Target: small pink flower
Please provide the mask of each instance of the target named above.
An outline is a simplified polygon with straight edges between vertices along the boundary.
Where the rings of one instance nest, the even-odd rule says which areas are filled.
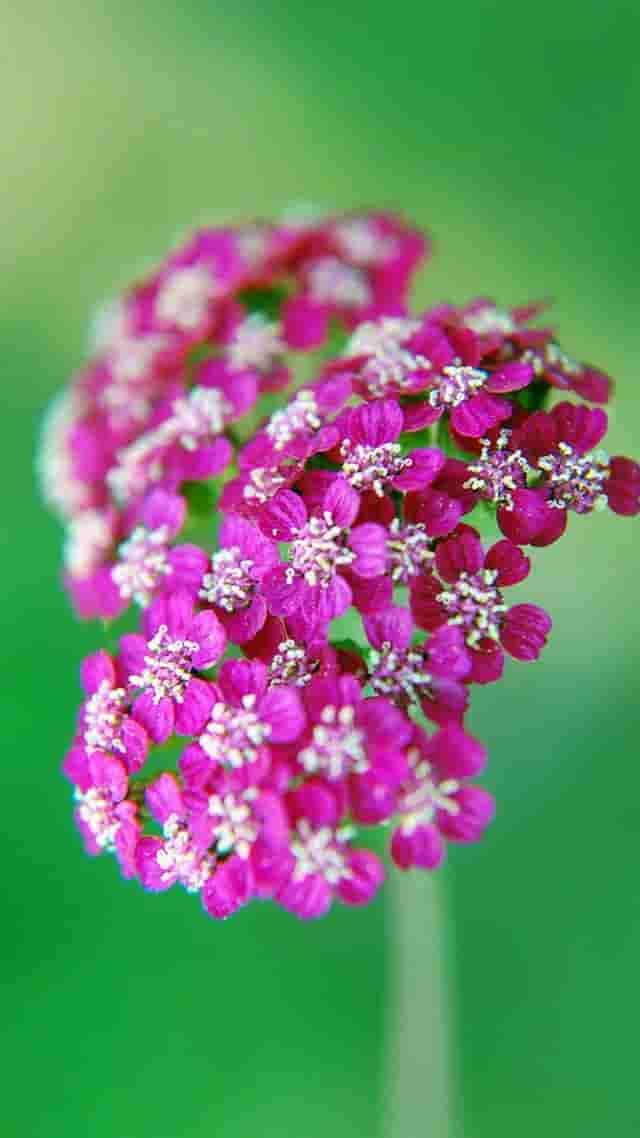
[[[139,513],[141,524],[136,526],[118,551],[118,561],[112,571],[112,578],[124,600],[132,599],[142,606],[147,606],[156,593],[182,589],[195,596],[206,565],[206,554],[195,545],[185,544],[170,548],[170,542],[182,528],[186,514],[186,502],[180,495],[157,489],[146,496]]]
[[[601,440],[607,428],[607,415],[603,410],[560,402],[548,413],[541,411],[529,417],[518,433],[519,443],[534,468],[543,476],[537,491],[541,516],[530,540],[535,545],[547,545],[558,539],[565,530],[568,510],[583,515],[609,506],[614,513],[629,517],[640,512],[640,466],[632,460],[618,455],[610,459],[604,452],[592,450]]]
[[[219,535],[220,549],[212,555],[209,571],[202,576],[199,597],[213,606],[231,641],[239,644],[252,639],[264,625],[267,615],[267,603],[260,589],[261,582],[267,573],[275,567],[279,560],[277,546],[260,532],[252,523],[237,515],[228,514],[223,521]]]
[[[115,852],[124,878],[136,875],[135,853],[140,827],[135,804],[127,800],[128,781],[125,766],[119,759],[96,750],[89,752],[81,746],[75,746],[68,754],[63,765],[64,772],[76,788],[75,796],[77,804],[75,818],[88,853],[95,856],[105,851]]]
[[[121,759],[130,773],[137,771],[145,762],[149,741],[144,727],[129,715],[126,687],[119,683],[115,666],[111,657],[104,651],[99,651],[84,660],[81,671],[82,683],[87,697],[81,707],[79,719],[79,735],[88,754],[98,751],[111,754]]]
[[[374,692],[389,699],[405,710],[411,707],[420,708],[429,719],[439,723],[462,720],[468,704],[468,694],[462,682],[467,678],[471,670],[471,662],[462,630],[445,624],[434,631],[426,642],[416,642],[414,624],[408,609],[391,605],[385,612],[364,617],[365,630],[372,648],[368,657],[368,680]]]
[[[200,841],[215,851],[217,863],[216,872],[209,877],[203,890],[203,904],[210,915],[218,919],[228,917],[258,892],[255,867],[263,857],[287,846],[289,831],[288,819],[280,796],[270,789],[253,785],[246,786],[233,772],[217,772],[203,792],[190,793],[191,811],[189,825]]]
[[[352,788],[365,773],[375,770],[378,777],[394,780],[402,773],[403,765],[399,756],[410,735],[410,724],[404,715],[386,699],[376,696],[364,699],[360,682],[352,675],[326,675],[312,680],[302,693],[309,726],[296,745],[295,761],[300,769],[310,775],[319,775],[330,783],[347,782]]]
[[[295,613],[309,629],[325,626],[348,607],[352,598],[352,591],[344,574],[346,569],[359,577],[370,578],[383,574],[387,563],[386,532],[383,527],[371,523],[351,529],[360,505],[358,494],[343,479],[335,478],[323,498],[321,508],[310,514],[302,497],[289,491],[281,491],[265,509],[261,518],[261,526],[274,540],[290,542],[289,561],[272,570],[264,577],[263,590],[271,613],[277,616],[289,617]]]
[[[341,826],[341,808],[339,799],[330,788],[319,780],[311,780],[289,794],[287,802],[292,827],[288,849],[263,855],[257,871],[262,890],[271,892],[276,902],[302,919],[313,919],[323,916],[329,909],[335,894],[347,905],[365,905],[372,899],[384,879],[384,868],[377,856],[368,850],[355,850],[350,845],[353,835],[352,828]]]
[[[445,855],[445,841],[468,843],[478,841],[493,818],[495,809],[492,796],[482,788],[467,784],[466,779],[482,770],[487,759],[484,750],[476,741],[454,726],[448,726],[429,739],[420,728],[415,728],[412,744],[408,751],[409,775],[398,791],[394,811],[398,819],[391,838],[391,855],[396,865],[405,870],[413,866],[433,870],[441,864]]]
[[[436,573],[428,573],[418,578],[411,591],[411,608],[418,626],[432,631],[446,624],[462,628],[472,662],[471,679],[479,683],[493,682],[501,676],[503,665],[503,648],[517,659],[529,661],[538,659],[552,625],[549,616],[537,606],[525,604],[510,608],[504,602],[502,587],[522,581],[529,573],[529,562],[520,549],[507,540],[499,541],[485,554],[477,533],[467,526],[439,545],[436,554]]]
[[[152,892],[164,891],[179,882],[190,893],[200,893],[216,867],[215,856],[210,853],[206,834],[200,834],[190,826],[188,809],[176,779],[173,775],[165,772],[147,788],[145,796],[146,803],[153,817],[162,827],[162,838],[152,836],[144,837],[138,843],[136,858],[138,871],[143,887]]]
[[[349,411],[341,424],[344,440],[340,446],[341,472],[346,481],[360,492],[372,491],[381,498],[388,488],[403,491],[421,489],[433,482],[444,463],[444,454],[435,448],[422,448],[403,455],[398,439],[403,429],[403,412],[395,400],[381,400]]]
[[[192,598],[186,592],[178,592],[155,600],[144,613],[144,625],[147,639],[139,634],[128,634],[122,638],[119,658],[130,691],[141,690],[133,708],[133,717],[143,725],[155,743],[163,743],[174,731],[180,735],[195,735],[207,720],[214,696],[211,685],[193,675],[193,671],[211,668],[221,656],[226,642],[224,630],[212,610],[194,614]]]
[[[465,364],[452,364],[442,369],[440,375],[434,379],[429,394],[430,414],[422,419],[424,424],[437,421],[444,413],[448,412],[452,429],[458,436],[480,438],[492,429],[511,417],[514,406],[500,395],[525,388],[531,380],[533,372],[530,365],[515,361],[503,365],[491,373],[481,368]]]
[[[200,786],[211,774],[212,770],[225,769],[244,772],[243,777],[253,783],[269,769],[269,744],[289,743],[296,739],[303,729],[305,718],[298,689],[288,685],[268,687],[268,669],[261,660],[228,660],[221,666],[216,685],[210,685],[210,704],[207,716],[198,730],[189,732],[199,736],[198,743],[188,748],[181,760],[181,772],[191,785]]]

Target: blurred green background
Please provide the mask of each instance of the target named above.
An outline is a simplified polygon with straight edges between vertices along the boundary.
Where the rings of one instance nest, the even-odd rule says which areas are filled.
[[[638,128],[640,8],[633,4],[545,0],[522,9],[501,0],[440,5],[349,1],[338,8],[278,3],[27,2],[3,11],[0,213],[4,266],[0,281],[4,485],[2,583],[3,967],[4,1090],[0,1100],[2,1138],[184,1138],[217,1137],[383,1138],[385,1021],[392,925],[387,894],[363,914],[337,910],[315,926],[257,906],[222,927],[210,923],[180,891],[156,899],[118,881],[114,862],[86,860],[70,821],[68,789],[57,773],[78,701],[77,661],[96,641],[97,629],[76,626],[57,583],[60,531],[38,504],[32,473],[34,435],[43,406],[83,357],[91,308],[165,251],[177,233],[199,222],[274,212],[301,199],[340,209],[370,204],[397,207],[436,234],[436,259],[419,279],[419,300],[466,299],[480,292],[507,303],[550,295],[566,349],[605,366],[619,379],[609,445],[616,451],[638,450]],[[541,665],[511,667],[504,683],[480,694],[471,725],[492,747],[487,783],[500,800],[497,822],[479,850],[456,850],[441,875],[447,900],[460,1107],[466,1138],[537,1138],[541,1133],[601,1138],[605,1126],[621,1138],[640,1132],[637,1074],[640,782],[637,752],[638,547],[633,523],[602,517],[574,521],[564,542],[541,554],[527,593],[554,613],[556,631]],[[437,1138],[417,1114],[405,1138]]]

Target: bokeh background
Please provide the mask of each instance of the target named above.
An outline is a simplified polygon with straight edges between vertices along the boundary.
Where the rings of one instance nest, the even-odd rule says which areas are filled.
[[[286,2],[61,3],[4,2],[1,82],[0,317],[3,428],[2,685],[2,1032],[6,1047],[0,1119],[2,1138],[199,1138],[205,1136],[384,1138],[384,1045],[392,921],[387,894],[363,914],[337,910],[317,926],[257,906],[219,928],[179,891],[156,899],[118,881],[114,862],[85,860],[70,821],[68,789],[57,772],[78,701],[77,662],[98,632],[75,624],[57,583],[60,532],[38,503],[32,472],[34,437],[43,406],[83,356],[91,308],[164,252],[176,234],[198,222],[276,212],[299,200],[333,207],[396,206],[436,234],[436,258],[419,280],[421,301],[489,294],[505,304],[550,295],[566,349],[607,367],[619,380],[610,441],[615,451],[638,449],[639,264],[638,149],[640,7],[614,0],[543,0],[523,8],[501,0],[462,0],[456,5],[349,0],[335,8]],[[465,1138],[632,1135],[640,1131],[637,1071],[640,783],[638,759],[638,545],[635,525],[604,516],[572,523],[569,538],[540,556],[528,592],[555,615],[555,634],[540,665],[512,667],[504,683],[479,697],[471,726],[491,743],[488,784],[500,800],[498,820],[480,849],[455,851],[444,871],[459,1108]],[[418,1109],[405,1138],[428,1133]]]

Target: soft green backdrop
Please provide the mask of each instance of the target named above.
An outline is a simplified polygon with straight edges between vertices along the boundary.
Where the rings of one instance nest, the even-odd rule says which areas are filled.
[[[277,3],[32,2],[7,4],[1,53],[0,208],[4,269],[0,277],[0,368],[3,372],[2,741],[3,1082],[0,1123],[2,1138],[245,1138],[382,1138],[382,1059],[389,925],[385,896],[365,913],[336,912],[319,925],[305,926],[284,915],[257,907],[219,928],[180,892],[156,900],[118,881],[113,862],[85,860],[70,822],[69,794],[57,771],[74,719],[77,659],[95,642],[97,630],[75,626],[57,583],[60,532],[38,505],[30,466],[41,408],[81,359],[90,309],[167,248],[175,234],[199,221],[271,212],[300,199],[342,208],[372,203],[398,207],[436,233],[437,259],[420,279],[420,299],[463,298],[487,291],[504,303],[551,295],[567,349],[606,365],[620,381],[610,437],[615,450],[638,449],[638,125],[640,9],[634,4],[570,0],[521,7],[501,0],[439,5],[355,1],[332,7]],[[492,743],[489,784],[500,800],[499,818],[481,849],[457,851],[442,874],[449,904],[460,1078],[466,1138],[633,1135],[640,1130],[637,1069],[640,783],[637,743],[638,548],[635,525],[603,517],[572,523],[569,538],[540,556],[529,594],[555,613],[555,635],[541,665],[510,668],[505,682],[479,699],[472,726]],[[409,1138],[426,1133],[418,1117]]]

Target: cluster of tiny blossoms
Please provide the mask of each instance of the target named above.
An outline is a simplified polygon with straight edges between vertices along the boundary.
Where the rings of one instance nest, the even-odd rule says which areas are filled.
[[[464,727],[473,687],[500,680],[506,658],[536,661],[552,628],[545,610],[508,594],[530,574],[530,552],[560,539],[570,517],[605,508],[629,517],[640,510],[640,466],[598,449],[607,428],[608,377],[564,354],[551,329],[539,326],[539,306],[503,310],[484,298],[461,307],[443,304],[413,318],[405,306],[410,276],[427,248],[421,236],[387,214],[361,214],[303,223],[257,224],[200,232],[119,302],[100,324],[96,358],[78,375],[49,417],[40,461],[45,495],[68,522],[64,580],[78,614],[111,619],[128,610],[129,626],[112,655],[100,649],[81,665],[84,696],[64,770],[75,789],[76,820],[89,853],[114,852],[123,873],[155,892],[181,883],[214,918],[224,918],[255,898],[270,900],[305,919],[323,916],[335,897],[350,906],[370,902],[384,878],[383,861],[365,842],[374,829],[388,833],[391,860],[402,869],[439,867],[449,842],[476,842],[494,816],[493,798],[474,781],[485,770],[486,750]],[[492,543],[482,541],[489,520],[497,529]],[[298,360],[310,352],[303,378]]]

